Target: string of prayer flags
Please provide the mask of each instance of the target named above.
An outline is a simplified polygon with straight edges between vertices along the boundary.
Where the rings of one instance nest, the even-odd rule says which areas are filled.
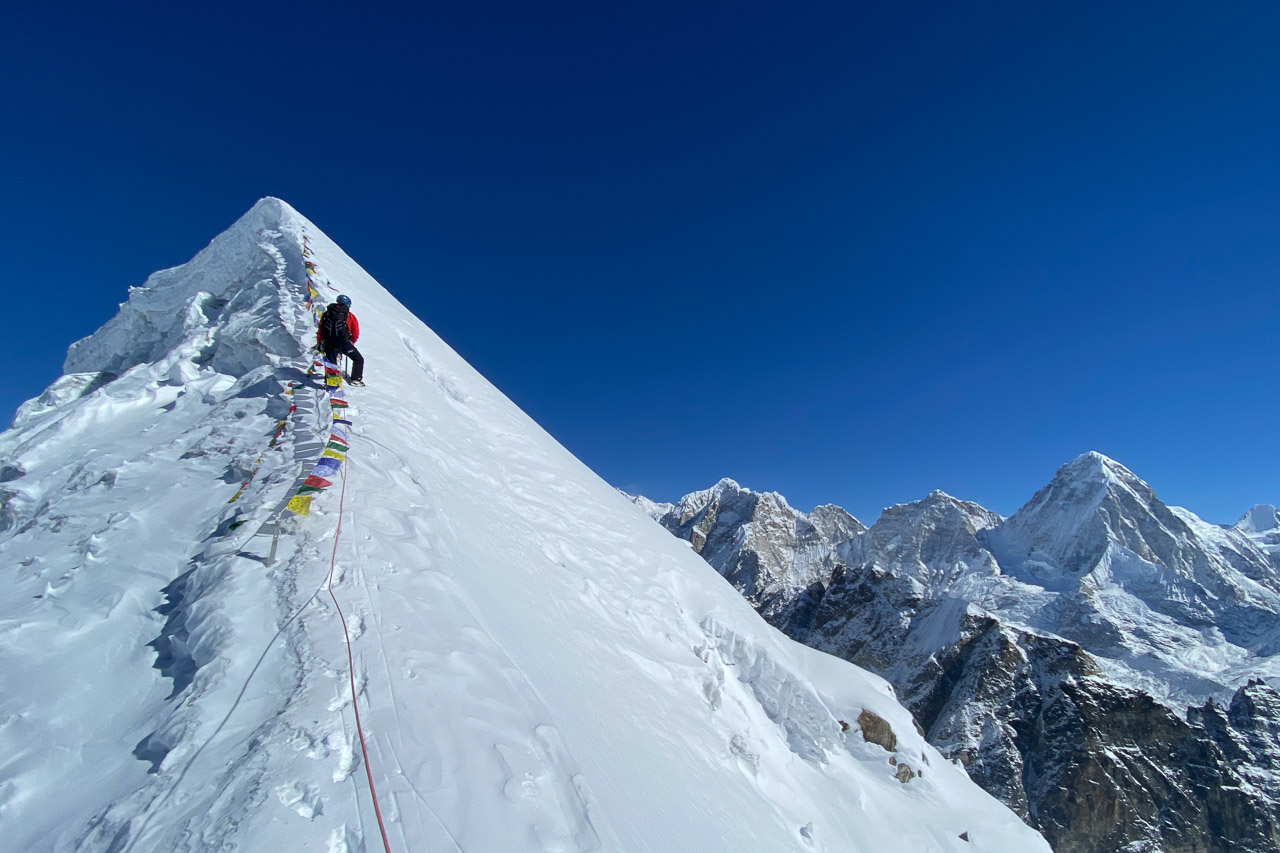
[[[312,260],[313,254],[310,244],[310,238],[304,229],[302,236],[302,253],[304,257],[304,267],[307,284],[305,302],[313,316],[313,320],[318,324],[323,308],[324,302],[318,289],[316,279],[319,275],[318,265]]]
[[[287,510],[299,515],[309,514],[313,498],[332,485],[333,481],[340,473],[350,445],[350,430],[352,423],[348,416],[349,407],[344,395],[341,368],[318,354],[308,371],[308,377],[323,370],[325,388],[330,402],[332,425],[320,457],[286,505]],[[302,236],[302,249],[306,279],[306,303],[317,326],[324,310],[324,301],[319,290],[320,272],[313,258],[309,235],[304,230]]]
[[[299,494],[303,494],[309,492],[318,492],[332,485],[331,481],[312,474],[307,477],[303,485],[299,490]]]
[[[313,498],[332,485],[334,480],[340,473],[350,446],[350,431],[352,423],[347,414],[349,408],[342,385],[342,375],[339,366],[322,358],[317,358],[314,367],[322,367],[325,377],[325,388],[328,394],[331,408],[331,430],[320,457],[287,505],[288,510],[299,515],[309,514]]]

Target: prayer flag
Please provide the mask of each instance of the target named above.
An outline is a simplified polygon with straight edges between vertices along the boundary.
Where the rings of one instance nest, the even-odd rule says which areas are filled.
[[[341,468],[341,460],[330,458],[321,458],[316,464],[312,471],[311,476],[330,477],[336,476],[339,472]]]
[[[290,499],[286,509],[298,515],[309,515],[313,495],[303,495],[299,494]]]

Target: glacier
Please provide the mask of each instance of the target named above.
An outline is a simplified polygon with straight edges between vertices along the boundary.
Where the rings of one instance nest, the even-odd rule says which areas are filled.
[[[283,201],[266,197],[187,264],[152,275],[98,332],[70,346],[63,377],[20,409],[0,441],[0,560],[9,578],[0,596],[0,827],[7,850],[110,852],[239,850],[556,851],[1048,851],[1045,840],[927,743],[885,679],[790,640],[769,626],[718,573],[570,454],[455,353],[316,227]],[[312,313],[305,299],[308,261],[321,298],[348,293],[361,320],[369,386],[348,391],[353,432],[342,476],[300,516],[280,510],[323,448],[330,414],[324,388],[308,371]]]

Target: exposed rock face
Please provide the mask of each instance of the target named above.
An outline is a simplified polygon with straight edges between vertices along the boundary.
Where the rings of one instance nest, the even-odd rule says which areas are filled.
[[[868,710],[863,710],[860,714],[857,721],[866,742],[879,745],[890,752],[897,752],[897,739],[890,725],[882,718]]]
[[[727,480],[654,515],[672,532],[688,540],[770,620],[796,639],[864,666],[890,679],[932,742],[1045,835],[1059,853],[1166,851],[1280,851],[1280,696],[1255,676],[1280,675],[1280,565],[1267,537],[1280,538],[1280,516],[1273,507],[1255,507],[1230,529],[1204,523],[1190,512],[1162,504],[1149,486],[1116,462],[1091,452],[1068,464],[1009,520],[936,491],[919,502],[888,508],[869,530],[835,507],[823,507],[807,518],[775,495],[756,495]]]
[[[652,517],[677,536],[684,539],[742,593],[772,623],[794,636],[807,632],[821,593],[839,560],[837,544],[853,541],[867,528],[842,509],[832,506],[819,507],[807,515],[792,508],[777,493],[758,493],[743,489],[732,480],[724,479],[710,489],[688,495],[675,504],[642,504]]]

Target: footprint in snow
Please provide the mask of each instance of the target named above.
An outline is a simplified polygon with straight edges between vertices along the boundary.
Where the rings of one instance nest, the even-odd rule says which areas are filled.
[[[601,842],[591,822],[588,795],[584,778],[568,767],[567,751],[555,727],[545,725],[537,727],[530,738],[521,742],[494,745],[506,777],[503,792],[509,801],[523,808],[529,828],[547,853],[586,853],[600,850]]]

